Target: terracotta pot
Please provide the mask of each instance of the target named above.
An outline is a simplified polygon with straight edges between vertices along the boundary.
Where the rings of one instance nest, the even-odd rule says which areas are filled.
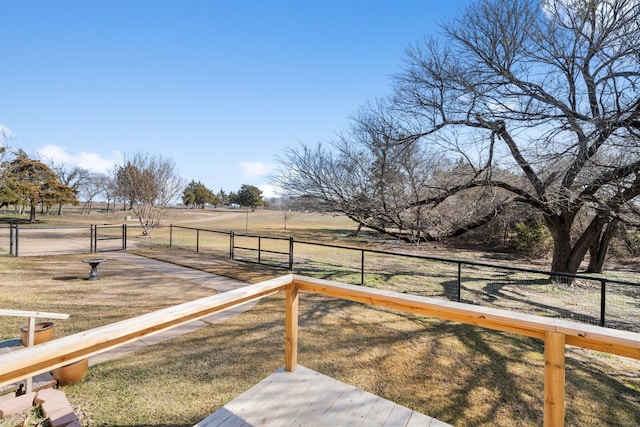
[[[52,337],[53,333],[54,323],[52,322],[40,322],[35,324],[34,335],[34,345],[49,341]],[[26,325],[21,328],[21,341],[22,345],[27,346],[28,340],[28,325]]]
[[[58,382],[58,385],[68,385],[76,383],[82,380],[86,374],[88,369],[88,359],[83,359],[79,361],[68,365],[57,368],[53,370],[53,375],[54,379]]]

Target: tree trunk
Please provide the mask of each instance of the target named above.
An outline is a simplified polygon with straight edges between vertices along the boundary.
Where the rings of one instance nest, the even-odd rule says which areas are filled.
[[[35,203],[31,203],[30,208],[30,220],[29,218],[30,223],[35,223],[36,221],[36,205]]]
[[[560,215],[545,217],[545,221],[551,233],[554,245],[553,256],[551,270],[555,272],[571,272],[569,268],[569,262],[572,250],[571,243],[571,229],[576,215],[563,214],[565,215]]]
[[[589,250],[590,257],[588,267],[586,271],[588,273],[602,273],[604,263],[611,239],[612,239],[616,232],[618,227],[618,220],[611,220],[608,224],[601,236],[594,241]]]
[[[62,210],[62,205],[61,201],[58,205],[58,215],[61,216]]]
[[[572,245],[571,232],[574,222],[576,213],[573,212],[563,213],[563,214],[545,217],[545,221],[552,235],[554,243],[554,250],[552,264],[551,268],[553,272],[576,274],[589,249],[592,245],[599,237],[606,220],[599,216],[594,217],[589,225],[575,243]],[[562,282],[567,282],[566,277]]]

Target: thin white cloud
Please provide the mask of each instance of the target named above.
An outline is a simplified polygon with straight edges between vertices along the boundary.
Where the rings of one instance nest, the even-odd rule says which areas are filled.
[[[262,177],[267,175],[276,168],[276,165],[262,162],[246,162],[240,162],[240,166],[243,172],[243,178],[249,178]]]
[[[59,164],[75,165],[93,172],[102,173],[107,173],[113,167],[114,163],[122,161],[122,153],[118,151],[113,151],[110,157],[106,158],[97,153],[81,152],[75,154],[71,154],[67,152],[65,147],[61,147],[56,145],[45,145],[37,150],[38,154],[44,159],[51,162]]]
[[[258,187],[262,192],[264,198],[273,198],[278,196],[277,189],[273,185],[269,184],[265,184]]]

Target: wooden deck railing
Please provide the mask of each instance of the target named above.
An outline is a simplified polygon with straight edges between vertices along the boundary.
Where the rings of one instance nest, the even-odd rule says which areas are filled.
[[[565,346],[570,345],[633,358],[640,359],[640,334],[603,328],[562,320],[522,314],[507,311],[450,302],[293,275],[281,277],[202,299],[197,300],[62,338],[19,351],[0,356],[0,385],[8,384],[30,375],[34,375],[120,346],[140,338],[178,326],[242,303],[257,299],[281,290],[286,290],[285,339],[285,368],[289,371],[295,370],[297,362],[298,324],[298,308],[300,292],[310,292],[361,303],[368,304],[541,339],[545,343],[544,394],[544,426],[563,426],[565,414]]]
[[[68,319],[70,315],[61,313],[54,313],[31,311],[0,309],[0,316],[20,317],[24,317],[28,318],[27,331],[27,339],[26,346],[29,347],[34,346],[36,321],[37,318],[52,319]],[[30,393],[32,390],[32,377],[30,376],[25,379],[25,392]]]

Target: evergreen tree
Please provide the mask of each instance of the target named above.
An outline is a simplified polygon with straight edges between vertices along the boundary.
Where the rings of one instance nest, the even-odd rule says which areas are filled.
[[[30,222],[36,222],[36,208],[39,203],[48,208],[60,203],[68,203],[77,204],[77,190],[61,183],[58,176],[46,165],[40,161],[29,158],[24,152],[20,151],[15,159],[3,165],[5,175],[5,179],[0,190],[0,200],[3,205],[12,204],[22,204],[30,207]]]

